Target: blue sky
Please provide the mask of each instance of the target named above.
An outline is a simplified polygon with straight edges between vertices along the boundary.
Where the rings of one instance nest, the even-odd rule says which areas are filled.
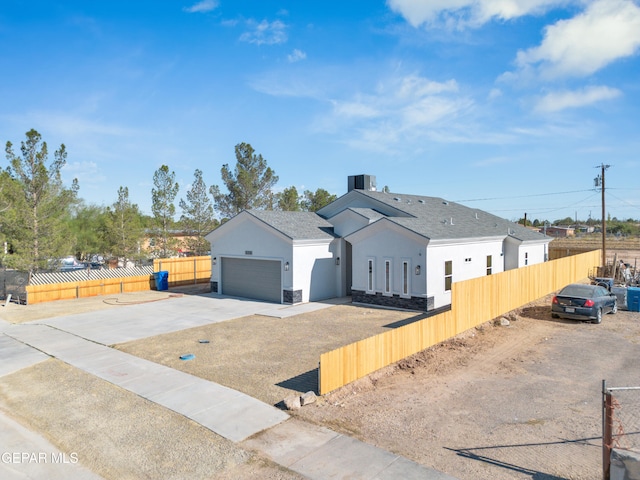
[[[30,128],[39,130],[52,152],[63,142],[69,153],[64,179],[79,178],[80,196],[89,203],[111,205],[120,186],[128,186],[131,199],[149,214],[153,172],[164,163],[174,170],[182,189],[177,199],[183,198],[197,168],[203,170],[206,185],[221,184],[220,169],[224,163],[235,164],[234,145],[249,142],[279,175],[278,190],[294,185],[300,191],[322,188],[338,195],[346,194],[347,176],[364,173],[376,175],[379,188],[388,185],[392,192],[443,197],[514,220],[527,213],[529,219],[600,218],[600,194],[593,189],[598,165],[606,164],[607,214],[622,219],[640,217],[640,3],[636,0],[397,0],[311,1],[171,0],[157,1],[3,0],[0,6],[0,49],[4,70],[0,78],[0,140],[18,146]]]

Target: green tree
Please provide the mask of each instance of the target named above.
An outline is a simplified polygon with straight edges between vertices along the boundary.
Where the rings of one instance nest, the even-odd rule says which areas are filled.
[[[277,206],[279,210],[286,211],[301,211],[302,207],[300,201],[300,197],[295,186],[293,186],[284,189],[278,196],[278,201]]]
[[[210,243],[203,237],[208,233],[217,227],[218,223],[214,215],[213,205],[208,195],[206,185],[202,178],[202,170],[196,169],[194,175],[194,181],[191,187],[186,194],[186,200],[181,199],[179,205],[182,210],[181,223],[183,230],[190,236],[186,241],[188,249],[196,255],[205,255],[210,249]]]
[[[100,254],[104,255],[110,247],[106,237],[106,227],[105,222],[106,212],[106,208],[102,206],[84,204],[84,201],[80,201],[73,209],[69,224],[74,246],[74,253],[79,260],[85,261],[90,260],[91,254]]]
[[[336,195],[329,194],[329,192],[319,187],[314,193],[308,190],[304,192],[304,199],[302,202],[302,206],[304,210],[308,211],[315,212],[327,205],[331,203],[337,199]]]
[[[256,155],[251,145],[246,143],[241,143],[235,146],[236,165],[233,172],[227,163],[221,169],[221,176],[228,193],[223,195],[218,185],[211,186],[210,192],[214,199],[216,210],[224,217],[232,217],[246,209],[266,209],[273,205],[273,196],[272,189],[279,179],[261,155]]]
[[[128,188],[121,186],[118,191],[118,197],[112,206],[107,208],[105,218],[105,232],[111,256],[124,260],[122,265],[126,266],[129,260],[139,259],[141,255],[140,249],[140,245],[144,237],[144,231],[141,224],[141,215],[138,206],[129,200],[129,195]]]
[[[177,244],[170,235],[170,231],[174,224],[175,207],[174,202],[179,190],[179,186],[175,179],[175,173],[169,171],[169,166],[163,165],[154,173],[153,179],[154,187],[152,190],[152,211],[155,221],[153,236],[155,245],[154,250],[157,255],[163,258],[167,258],[173,254]]]
[[[68,238],[66,220],[71,207],[77,199],[78,184],[75,178],[71,188],[65,188],[62,182],[61,171],[66,164],[67,152],[63,143],[54,153],[54,160],[49,163],[48,150],[47,145],[36,130],[32,129],[26,133],[26,141],[21,142],[21,155],[15,155],[11,141],[6,143],[6,156],[9,162],[8,172],[15,183],[13,188],[9,189],[11,207],[14,213],[6,218],[11,222],[3,227],[10,240],[14,253],[10,261],[13,266],[27,270],[31,273],[47,266],[49,260],[71,253]]]

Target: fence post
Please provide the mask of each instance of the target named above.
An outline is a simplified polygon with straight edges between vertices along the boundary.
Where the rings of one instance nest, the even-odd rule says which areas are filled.
[[[610,480],[610,463],[612,444],[613,418],[612,394],[606,389],[606,380],[603,380],[602,386],[603,400],[603,437],[602,441],[603,461],[603,480]]]
[[[195,256],[193,262],[194,281],[194,285],[198,284],[197,283],[197,270],[196,265],[197,267],[197,261]]]

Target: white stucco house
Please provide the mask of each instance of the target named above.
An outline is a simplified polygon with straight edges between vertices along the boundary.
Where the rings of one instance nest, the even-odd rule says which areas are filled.
[[[217,293],[290,304],[351,295],[354,302],[430,311],[446,308],[451,304],[451,283],[546,261],[551,238],[486,212],[434,197],[379,192],[375,190],[375,176],[360,175],[349,177],[347,193],[317,212],[244,211],[207,235],[211,245],[212,268],[211,289]]]

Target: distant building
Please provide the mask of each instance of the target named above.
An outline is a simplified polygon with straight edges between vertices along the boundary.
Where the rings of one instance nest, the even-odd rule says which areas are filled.
[[[551,237],[560,238],[564,238],[568,237],[575,236],[575,228],[567,226],[548,226],[546,229],[546,235]]]

